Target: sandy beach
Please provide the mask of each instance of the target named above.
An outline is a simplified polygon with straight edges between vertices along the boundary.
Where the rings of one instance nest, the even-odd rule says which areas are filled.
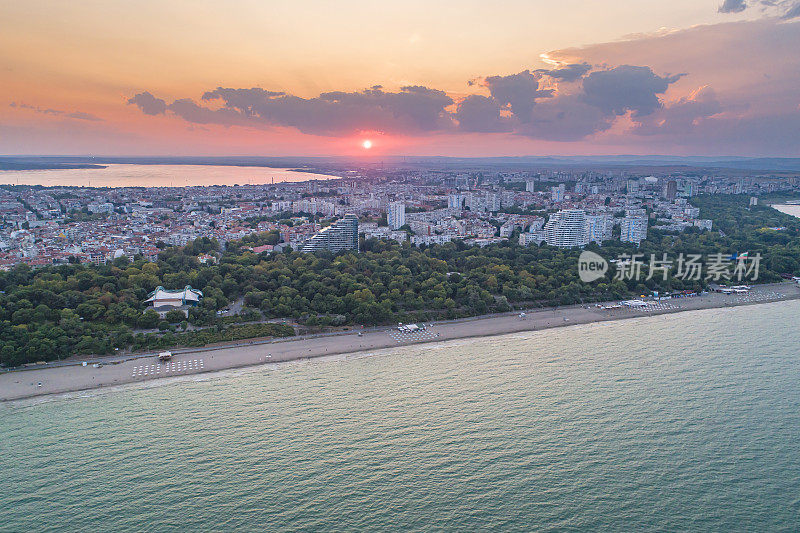
[[[519,312],[428,324],[426,330],[413,333],[401,333],[394,327],[366,331],[281,339],[268,342],[186,351],[177,351],[169,363],[160,363],[155,355],[136,355],[94,360],[103,362],[101,366],[75,364],[45,365],[0,374],[0,400],[4,401],[108,387],[242,367],[388,348],[412,344],[497,335],[565,326],[694,310],[747,305],[800,298],[800,288],[796,283],[785,283],[754,286],[750,293],[731,295],[714,293],[693,297],[658,301],[643,309],[601,309],[596,304],[532,310],[521,316]]]

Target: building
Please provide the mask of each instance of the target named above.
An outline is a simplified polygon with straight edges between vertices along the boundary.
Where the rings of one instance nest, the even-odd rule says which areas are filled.
[[[522,246],[528,246],[533,243],[539,245],[542,241],[542,234],[541,230],[536,232],[526,232],[520,233],[519,238],[519,244]]]
[[[398,229],[406,224],[405,217],[405,204],[402,202],[390,202],[387,212],[387,220],[389,228],[396,231]]]
[[[595,242],[599,244],[607,240],[611,239],[613,231],[613,217],[607,214],[599,214],[597,215],[586,215],[586,230],[588,242]]]
[[[95,214],[96,213],[113,213],[114,209],[114,204],[106,202],[104,203],[91,203],[87,206],[87,210],[91,213]]]
[[[463,195],[457,193],[453,193],[448,196],[448,208],[456,210],[462,210],[464,203],[464,199]]]
[[[646,239],[647,235],[648,221],[646,217],[638,216],[627,216],[622,220],[621,227],[620,240],[623,242],[631,242],[639,245],[641,241]]]
[[[551,200],[554,202],[563,202],[564,198],[566,187],[565,189],[565,184],[560,184],[556,187],[551,187]]]
[[[335,253],[345,250],[354,250],[358,251],[358,219],[356,215],[348,213],[345,217],[337,221],[332,225],[322,229],[307,241],[301,251],[309,253],[325,250]]]
[[[158,286],[155,290],[148,294],[148,299],[144,302],[152,304],[152,309],[158,313],[161,318],[165,317],[167,312],[176,309],[181,310],[188,316],[187,308],[197,306],[204,295],[201,290],[193,289],[189,284],[181,290],[166,290],[162,286]]]
[[[586,245],[589,241],[587,232],[586,215],[584,211],[579,209],[568,209],[552,214],[543,229],[544,236],[544,240],[548,245],[567,248],[572,247],[581,247]]]
[[[671,202],[675,200],[677,195],[677,181],[673,180],[669,180],[664,183],[663,190],[663,196],[666,200]]]
[[[501,200],[501,196],[499,193],[492,191],[487,191],[485,200],[486,210],[492,212],[497,212],[501,210],[502,205]]]

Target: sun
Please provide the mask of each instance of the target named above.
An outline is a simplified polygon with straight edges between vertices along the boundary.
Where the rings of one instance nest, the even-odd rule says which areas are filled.
[[[365,140],[362,142],[362,146],[363,148],[368,150],[368,149],[372,148],[373,144],[371,140]]]

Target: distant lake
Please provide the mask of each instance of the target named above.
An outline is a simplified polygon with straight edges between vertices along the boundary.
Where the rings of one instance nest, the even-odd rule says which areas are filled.
[[[800,205],[787,205],[779,204],[781,205],[776,204],[771,206],[781,212],[787,214],[800,218]]]
[[[294,171],[290,169],[248,166],[172,165],[111,164],[102,169],[69,169],[0,171],[0,183],[19,185],[117,187],[174,187],[193,186],[261,184],[302,181],[334,178],[334,176]]]

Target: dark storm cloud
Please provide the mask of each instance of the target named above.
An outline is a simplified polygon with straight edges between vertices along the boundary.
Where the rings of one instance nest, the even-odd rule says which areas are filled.
[[[647,115],[661,107],[661,102],[657,96],[664,93],[670,85],[679,79],[683,75],[667,76],[658,76],[649,67],[625,65],[608,70],[596,71],[583,78],[583,97],[584,101],[608,113],[616,115],[622,115],[631,110],[634,117]]]
[[[154,116],[152,115],[164,114],[166,110],[166,103],[163,99],[157,98],[149,92],[142,92],[129,99],[126,103],[136,105],[144,114]]]
[[[505,76],[490,76],[484,79],[484,84],[489,90],[492,97],[503,106],[508,106],[514,114],[516,118],[522,122],[530,121],[532,111],[537,99],[548,98],[554,94],[551,89],[539,90],[539,82],[536,76],[527,70],[516,74]]]
[[[743,11],[747,8],[747,6],[744,0],[726,0],[718,7],[718,12],[723,13],[735,13]]]
[[[508,131],[510,128],[509,122],[501,117],[501,109],[499,104],[494,98],[477,95],[470,95],[459,103],[455,115],[459,125],[460,130],[468,132],[491,132]]]
[[[97,122],[103,121],[103,119],[92,114],[80,111],[73,112],[69,112],[57,109],[47,108],[43,108],[23,103],[12,102],[9,107],[29,110],[37,113],[74,119]]]

